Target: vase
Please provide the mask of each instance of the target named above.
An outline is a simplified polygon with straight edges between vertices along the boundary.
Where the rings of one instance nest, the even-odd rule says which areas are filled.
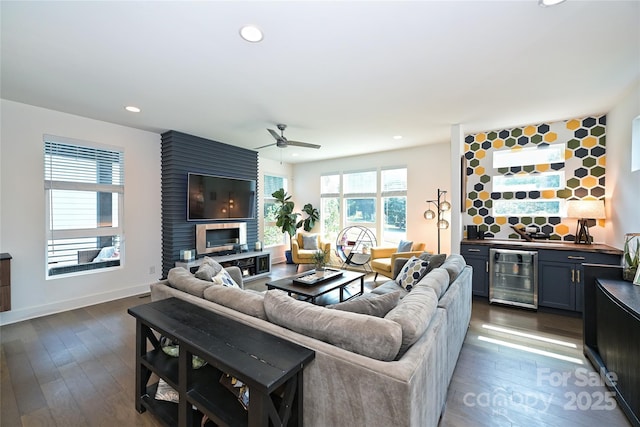
[[[633,281],[640,261],[640,233],[629,233],[625,235],[624,251],[622,259],[623,275],[623,279],[626,281]]]

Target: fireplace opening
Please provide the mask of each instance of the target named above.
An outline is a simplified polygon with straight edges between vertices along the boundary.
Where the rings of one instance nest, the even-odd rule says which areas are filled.
[[[196,249],[198,254],[208,254],[221,252],[226,253],[234,250],[236,246],[246,244],[246,223],[223,223],[219,224],[196,224]]]

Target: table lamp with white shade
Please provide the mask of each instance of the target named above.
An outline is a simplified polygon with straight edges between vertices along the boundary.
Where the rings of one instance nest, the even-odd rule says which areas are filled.
[[[592,244],[592,237],[589,232],[589,227],[595,225],[595,219],[605,219],[605,209],[603,200],[571,200],[567,202],[567,216],[571,218],[578,218],[578,222],[576,227],[575,242],[577,244]]]

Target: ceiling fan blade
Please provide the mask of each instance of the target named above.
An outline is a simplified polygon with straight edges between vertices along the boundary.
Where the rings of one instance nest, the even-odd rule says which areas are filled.
[[[275,131],[271,129],[267,129],[270,134],[278,141],[282,139],[284,138],[281,136]]]
[[[277,143],[271,143],[273,144],[269,144],[262,146],[254,148],[254,150],[258,150],[264,148],[272,146],[277,145]]]
[[[318,149],[322,147],[320,145],[302,142],[296,141],[287,140],[287,144],[293,146],[297,146],[301,147]]]

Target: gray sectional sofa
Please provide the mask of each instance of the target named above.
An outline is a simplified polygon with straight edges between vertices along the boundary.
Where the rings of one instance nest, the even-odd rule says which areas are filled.
[[[352,312],[352,307],[336,305],[331,308],[317,306],[291,298],[281,291],[271,290],[263,293],[217,285],[196,278],[186,270],[178,268],[170,271],[167,279],[150,285],[153,301],[171,297],[178,297],[238,321],[313,349],[316,353],[315,358],[304,370],[304,424],[308,426],[348,425],[353,426],[436,426],[444,408],[448,388],[471,317],[472,271],[461,256],[453,254],[440,267],[432,269],[409,293],[392,281],[386,282],[353,304],[369,304],[374,312],[393,300],[391,309],[375,315]],[[240,271],[233,267],[227,269],[236,282],[242,283]]]

